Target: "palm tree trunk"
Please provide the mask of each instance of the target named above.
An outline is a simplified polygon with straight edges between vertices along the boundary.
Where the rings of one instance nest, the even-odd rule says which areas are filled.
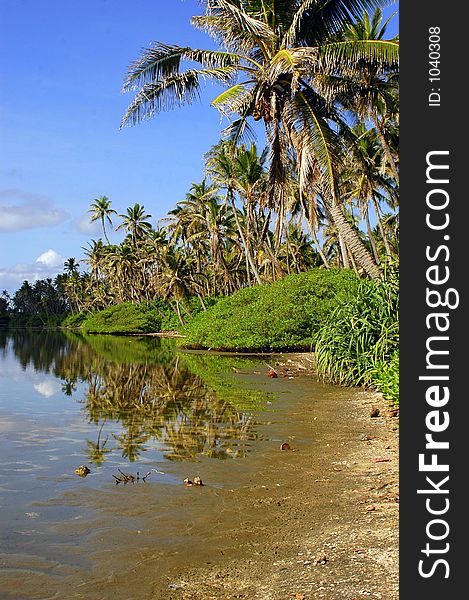
[[[204,304],[203,298],[201,294],[197,294],[199,300],[203,311],[206,311],[207,309],[205,303]]]
[[[328,260],[324,253],[324,252],[319,242],[315,229],[310,224],[310,230],[311,236],[315,245],[317,248],[325,267],[330,269],[330,265]]]
[[[369,216],[369,211],[367,210],[366,209],[365,218],[367,229],[367,231],[371,246],[374,258],[377,264],[379,264],[379,258],[376,246],[376,244],[370,223]]]
[[[285,252],[286,260],[287,274],[289,275],[291,274],[290,261],[290,246],[288,232],[287,226],[285,222],[284,221],[283,228],[283,232],[285,236]]]
[[[262,283],[260,276],[253,259],[251,256],[245,237],[243,233],[241,224],[238,217],[237,210],[235,205],[233,196],[231,196],[230,200],[238,231],[245,253],[246,258],[252,270],[252,272],[258,284]]]
[[[345,243],[343,235],[342,236],[338,227],[338,234],[339,246],[341,254],[342,259],[342,263],[345,269],[349,269],[350,265],[348,256],[347,247],[346,243]]]
[[[385,248],[387,258],[391,259],[392,253],[389,244],[382,222],[378,204],[375,198],[373,196],[372,200],[377,219],[378,225],[383,241]]]
[[[335,201],[327,207],[340,237],[352,253],[357,264],[373,279],[381,279],[381,271],[374,261],[371,255],[355,230],[347,221],[339,205]]]
[[[356,274],[359,275],[359,270],[355,261],[352,253],[348,251],[347,250],[347,254],[352,264],[353,269]]]
[[[177,299],[175,299],[176,312],[178,317],[178,319],[181,325],[184,325],[184,322],[181,315],[180,310],[179,303]]]
[[[101,219],[104,236],[108,245],[110,245],[110,243],[106,232],[104,218],[104,214]]]
[[[373,114],[372,119],[377,130],[378,136],[382,145],[385,156],[398,185],[399,183],[399,175],[396,163],[393,157],[388,143],[383,133],[381,125],[376,115],[377,114]]]
[[[272,276],[274,281],[277,280],[277,275],[281,276],[283,271],[279,262],[275,254],[272,249],[269,236],[266,236],[266,239],[264,241],[263,246],[267,252],[271,259],[272,271]]]

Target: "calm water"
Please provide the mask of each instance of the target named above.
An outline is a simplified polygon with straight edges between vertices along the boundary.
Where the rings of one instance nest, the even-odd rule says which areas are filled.
[[[210,559],[210,549],[223,542],[226,529],[247,516],[239,506],[230,506],[230,492],[248,485],[278,456],[279,442],[294,437],[297,443],[311,442],[311,417],[300,407],[338,392],[335,388],[309,382],[306,392],[287,379],[270,380],[266,375],[268,368],[264,359],[178,352],[169,341],[152,338],[127,338],[50,333],[0,332],[0,501],[1,517],[0,572],[1,598],[97,598],[106,599],[159,598],[155,590],[168,585],[165,572],[197,555],[198,560]],[[202,488],[184,488],[183,479],[200,475],[207,485]],[[150,473],[145,482],[115,483],[122,472],[142,477]],[[91,469],[87,477],[80,477],[73,471],[82,464]],[[143,565],[141,574],[135,565]]]

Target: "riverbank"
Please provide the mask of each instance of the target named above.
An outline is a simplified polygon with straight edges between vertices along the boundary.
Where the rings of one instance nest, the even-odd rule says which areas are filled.
[[[168,573],[168,594],[155,590],[155,599],[186,600],[237,599],[280,600],[295,599],[356,600],[370,598],[398,600],[398,506],[399,498],[398,415],[379,394],[351,387],[348,401],[330,405],[320,418],[338,421],[348,431],[341,440],[325,437],[316,441],[322,445],[321,464],[312,464],[308,448],[297,448],[298,452],[286,451],[283,467],[276,466],[275,472],[263,476],[263,485],[254,480],[249,489],[235,490],[258,514],[230,533],[232,549],[231,558],[221,557],[218,561],[185,571]],[[285,354],[276,357],[273,365],[279,377],[315,377],[313,356],[309,354]],[[315,409],[312,405],[310,419],[315,420]],[[257,529],[262,531],[257,541],[255,533]],[[291,477],[292,470],[298,475],[295,479]]]

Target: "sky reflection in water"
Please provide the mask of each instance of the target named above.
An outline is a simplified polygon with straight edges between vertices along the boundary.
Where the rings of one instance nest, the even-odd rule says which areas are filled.
[[[156,338],[123,338],[40,332],[30,333],[17,331],[10,334],[0,331],[0,502],[2,507],[24,514],[32,500],[41,501],[82,484],[73,471],[80,465],[86,465],[92,470],[86,479],[87,485],[98,488],[115,481],[112,477],[119,469],[144,475],[153,468],[165,472],[164,483],[180,483],[179,476],[172,475],[167,462],[198,461],[208,458],[232,460],[245,457],[254,442],[263,438],[256,430],[255,415],[266,406],[268,395],[246,384],[240,386],[239,375],[235,376],[233,371],[250,370],[259,363],[248,359],[173,352],[174,343]]]

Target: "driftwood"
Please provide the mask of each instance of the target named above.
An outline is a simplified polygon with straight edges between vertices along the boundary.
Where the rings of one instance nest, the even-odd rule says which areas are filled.
[[[120,476],[112,475],[114,477],[116,484],[122,483],[126,484],[130,482],[131,483],[139,482],[140,480],[145,483],[147,478],[151,475],[152,471],[154,471],[157,473],[164,474],[164,473],[155,469],[152,469],[143,476],[141,478],[138,470],[135,476],[129,473],[125,473],[118,469]]]

